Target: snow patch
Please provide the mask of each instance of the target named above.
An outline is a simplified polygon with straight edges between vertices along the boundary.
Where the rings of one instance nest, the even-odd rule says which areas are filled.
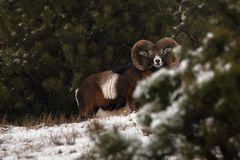
[[[226,63],[220,60],[218,60],[217,64],[215,66],[216,70],[217,70],[222,73],[227,72],[229,72],[232,67],[232,64],[230,63]]]
[[[207,34],[205,38],[204,37],[203,43],[206,45],[209,41],[211,39],[214,37],[214,34],[210,32],[208,33]]]
[[[200,71],[197,76],[196,78],[197,82],[197,84],[201,85],[213,79],[215,74],[214,73],[213,71]]]
[[[199,47],[195,50],[189,50],[189,54],[196,57],[200,57],[204,49],[202,46],[200,47]]]
[[[201,87],[204,84],[210,81],[214,78],[215,74],[214,70],[211,69],[211,65],[210,63],[206,63],[204,66],[201,64],[197,64],[193,67],[193,71],[195,75],[196,79],[196,84]]]
[[[160,127],[161,126],[165,126],[174,127],[177,123],[177,125],[181,124],[181,117],[184,113],[183,110],[180,109],[181,104],[186,98],[187,97],[183,96],[182,97],[172,103],[172,105],[167,107],[166,110],[164,110],[160,112],[151,114],[152,119],[154,119],[155,120],[151,123],[151,127],[153,130]]]
[[[135,92],[134,90],[133,97],[136,98],[141,98],[139,97],[144,96],[145,98],[149,98],[150,97],[149,93],[150,87],[151,89],[152,84],[157,83],[158,83],[165,80],[166,77],[172,77],[176,75],[184,73],[187,69],[189,64],[189,61],[187,60],[183,60],[176,69],[172,70],[166,69],[164,68],[159,70],[155,72],[150,76],[140,81],[136,87]]]
[[[176,71],[174,70],[168,70],[164,68],[165,69],[162,69],[154,73],[149,77],[148,77],[145,79],[139,82],[133,94],[133,97],[136,98],[140,98],[142,95],[146,97],[147,98],[149,97],[148,92],[149,94],[149,90],[154,83],[164,80],[166,76],[170,76],[170,75],[172,76],[176,74]]]
[[[118,116],[103,118],[94,119],[87,121],[79,123],[64,124],[57,126],[50,127],[44,126],[36,126],[35,128],[17,127],[14,126],[0,127],[0,159],[6,160],[7,159],[28,159],[26,158],[35,159],[59,159],[57,160],[66,159],[77,159],[83,154],[88,152],[94,146],[95,142],[89,138],[89,132],[88,128],[95,121],[103,125],[106,130],[112,130],[115,125],[121,133],[127,137],[137,137],[144,143],[148,141],[149,137],[144,135],[140,125],[136,122],[136,115],[137,114],[133,113],[126,116]]]

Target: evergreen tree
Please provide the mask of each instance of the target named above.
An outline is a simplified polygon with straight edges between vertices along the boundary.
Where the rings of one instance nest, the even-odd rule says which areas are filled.
[[[205,1],[198,6],[201,8],[207,8],[209,15],[205,21],[205,35],[202,40],[200,46],[194,50],[184,45],[181,51],[183,59],[178,69],[174,70],[161,69],[152,76],[140,82],[135,91],[134,96],[143,106],[139,114],[139,121],[152,132],[150,145],[138,145],[138,149],[135,148],[134,152],[126,151],[134,154],[133,159],[168,159],[172,157],[179,159],[240,159],[240,149],[240,87],[239,83],[240,75],[239,59],[240,47],[239,27],[240,23],[240,3],[236,0],[223,0],[221,1]],[[93,156],[91,154],[90,158],[95,159],[103,156],[102,148],[95,148]],[[113,133],[108,133],[109,142],[114,143],[115,138],[120,136]],[[104,137],[100,135],[98,139],[106,145],[109,143],[104,141]],[[113,155],[109,150],[106,159],[112,159]],[[202,21],[203,17],[199,18],[195,17],[195,21]],[[125,149],[118,148],[120,153]],[[187,22],[189,16],[185,16]],[[123,155],[122,159],[127,159]],[[130,148],[131,144],[126,148]],[[191,4],[194,5],[195,1]]]
[[[120,24],[117,20],[130,16],[125,11],[117,8],[119,6],[123,6],[122,2],[114,3],[110,2],[104,3],[89,1],[79,3],[73,0],[69,1],[30,1],[24,0],[18,1],[1,1],[1,13],[0,17],[1,21],[0,33],[1,49],[1,102],[1,114],[8,113],[14,114],[27,113],[41,113],[42,111],[53,112],[57,110],[74,111],[75,106],[74,99],[74,88],[78,87],[80,80],[88,74],[99,70],[106,69],[105,64],[111,65],[110,62],[116,59],[120,62],[128,58],[128,44],[132,31],[127,27],[123,27],[124,23]],[[119,60],[114,56],[119,55]]]
[[[197,10],[191,16],[192,10],[190,6],[198,6],[197,2],[180,1],[176,0],[170,2],[163,0],[146,1],[146,0],[117,1],[107,0],[100,1],[94,0],[79,1],[75,0],[37,0],[33,1],[27,0],[0,0],[0,40],[1,44],[0,53],[0,114],[3,115],[7,113],[9,118],[13,119],[22,117],[26,114],[37,115],[50,112],[54,113],[61,112],[68,114],[77,113],[77,107],[74,98],[74,90],[79,87],[80,83],[86,76],[95,72],[104,70],[126,64],[131,62],[130,57],[130,50],[133,44],[140,39],[148,39],[152,41],[156,41],[165,36],[177,36],[180,42],[193,47],[198,46],[199,37],[203,34],[201,29],[194,26],[203,24],[200,20],[195,22],[193,27],[191,21],[184,17],[189,15],[192,19],[203,10]],[[188,8],[190,12],[185,12]]]

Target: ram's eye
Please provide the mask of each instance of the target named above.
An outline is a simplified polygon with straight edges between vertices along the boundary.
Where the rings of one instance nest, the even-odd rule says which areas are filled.
[[[137,52],[141,55],[147,57],[148,55],[149,54],[145,51],[139,51],[141,52]]]
[[[167,48],[165,49],[164,49],[163,53],[164,55],[171,51],[173,49],[171,48]]]

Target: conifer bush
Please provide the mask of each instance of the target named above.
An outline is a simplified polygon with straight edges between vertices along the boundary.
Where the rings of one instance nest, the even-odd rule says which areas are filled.
[[[140,39],[148,39],[153,41],[157,41],[164,36],[172,36],[176,35],[189,45],[194,42],[187,38],[188,32],[195,33],[194,28],[189,25],[185,34],[180,27],[172,28],[181,24],[184,19],[183,15],[183,8],[178,8],[179,2],[175,0],[171,2],[163,1],[124,1],[118,0],[114,2],[110,0],[97,1],[89,0],[85,1],[69,0],[54,0],[50,1],[46,0],[37,0],[33,1],[25,0],[2,0],[0,3],[0,73],[1,77],[0,82],[0,113],[13,120],[28,114],[37,116],[45,113],[66,113],[66,115],[77,114],[77,107],[74,98],[74,90],[79,87],[81,81],[87,76],[95,72],[117,67],[131,62],[130,55],[130,50],[134,43]],[[180,2],[186,8],[189,4],[185,2]]]
[[[236,159],[240,159],[240,136],[240,117],[240,99],[239,101],[240,91],[239,79],[240,77],[239,58],[240,44],[239,29],[240,3],[234,0],[230,1],[203,1],[199,4],[200,10],[207,8],[209,15],[205,21],[205,25],[207,26],[200,37],[200,45],[196,48],[182,43],[183,47],[181,51],[183,58],[178,68],[174,70],[161,69],[152,75],[139,83],[133,95],[143,106],[138,113],[139,121],[145,127],[149,128],[151,134],[150,143],[139,145],[137,149],[134,153],[133,159]],[[109,142],[114,141],[114,133],[109,133]],[[102,155],[102,149],[99,149],[96,155],[95,158]],[[111,159],[112,154],[109,151],[106,159]],[[196,1],[191,2],[187,1],[188,5],[195,5]],[[202,20],[202,17],[196,17],[195,21]],[[185,10],[187,16],[189,10]],[[119,148],[119,152],[124,151]],[[188,15],[185,20],[188,21]],[[105,145],[108,142],[104,141]],[[122,159],[125,159],[123,155]]]

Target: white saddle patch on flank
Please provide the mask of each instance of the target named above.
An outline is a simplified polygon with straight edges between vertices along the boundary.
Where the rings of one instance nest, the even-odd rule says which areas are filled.
[[[117,93],[116,86],[119,75],[115,73],[111,75],[110,75],[105,82],[103,82],[100,86],[102,90],[102,92],[104,96],[104,98],[109,99],[115,99],[117,97]]]

